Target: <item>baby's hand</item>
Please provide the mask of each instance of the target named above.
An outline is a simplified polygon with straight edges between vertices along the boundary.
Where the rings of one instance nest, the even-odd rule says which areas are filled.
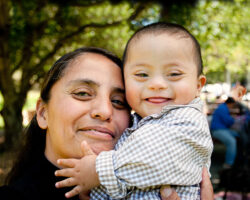
[[[75,186],[72,190],[66,193],[65,196],[68,198],[72,197],[81,193],[88,194],[88,193],[92,188],[97,186],[100,184],[99,181],[98,176],[95,170],[95,166],[96,156],[89,147],[86,142],[83,142],[81,146],[83,152],[85,156],[83,158],[79,159],[60,159],[57,161],[58,165],[65,168],[66,169],[57,170],[55,173],[56,176],[61,176],[68,177],[68,178],[62,181],[56,183],[56,188]]]

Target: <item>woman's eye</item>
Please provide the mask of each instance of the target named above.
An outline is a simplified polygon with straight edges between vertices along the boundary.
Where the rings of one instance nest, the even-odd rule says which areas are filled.
[[[77,92],[75,93],[74,94],[74,95],[81,96],[81,97],[85,97],[90,96],[90,94],[86,92]]]
[[[79,100],[89,100],[91,97],[92,96],[91,93],[83,91],[77,91],[72,93],[74,97],[75,98]]]
[[[140,77],[148,77],[148,74],[144,73],[136,73],[135,76]]]
[[[126,108],[127,104],[123,101],[119,100],[112,100],[112,102],[116,108],[121,109]]]

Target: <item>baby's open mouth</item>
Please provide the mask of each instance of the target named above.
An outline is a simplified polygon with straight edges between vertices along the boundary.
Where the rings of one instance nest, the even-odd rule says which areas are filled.
[[[146,98],[146,102],[147,101],[151,103],[157,103],[155,104],[165,103],[170,100],[170,98],[160,97],[148,97],[150,98]]]

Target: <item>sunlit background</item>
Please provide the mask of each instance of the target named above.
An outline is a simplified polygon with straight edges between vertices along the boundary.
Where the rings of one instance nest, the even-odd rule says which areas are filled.
[[[34,113],[36,100],[39,96],[40,84],[46,72],[58,57],[81,46],[96,46],[105,48],[115,53],[121,57],[127,41],[135,30],[145,25],[159,21],[165,21],[178,23],[186,27],[197,38],[201,45],[204,65],[204,72],[207,77],[207,85],[203,88],[201,97],[207,105],[205,112],[210,115],[214,108],[214,104],[225,100],[231,93],[232,88],[239,84],[243,85],[247,88],[247,92],[242,102],[250,108],[250,0],[211,0],[173,1],[143,1],[129,0],[125,1],[79,0],[64,1],[54,0],[43,1],[39,0],[14,0],[8,1],[0,0],[0,7],[1,11],[0,22],[1,33],[0,38],[1,51],[0,60],[0,136],[5,135],[5,146],[11,147],[15,138],[19,138],[22,128],[27,125]]]

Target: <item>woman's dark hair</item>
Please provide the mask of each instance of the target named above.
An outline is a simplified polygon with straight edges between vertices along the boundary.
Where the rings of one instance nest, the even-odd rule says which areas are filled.
[[[198,76],[202,74],[203,72],[203,65],[200,45],[196,38],[185,28],[181,25],[167,22],[156,22],[158,23],[153,23],[143,27],[137,30],[131,37],[127,43],[124,51],[123,58],[123,62],[124,68],[127,59],[129,48],[132,42],[133,41],[140,38],[142,36],[146,34],[155,34],[155,35],[164,33],[175,36],[179,36],[179,38],[190,38],[193,44],[194,50],[193,55],[194,53],[194,59],[197,65]]]
[[[29,125],[24,132],[24,137],[25,137],[23,146],[21,147],[18,155],[11,170],[8,174],[5,180],[5,184],[10,184],[17,180],[28,167],[32,165],[37,159],[41,158],[44,154],[46,140],[46,130],[40,128],[36,119],[36,114],[32,119]],[[55,83],[63,77],[66,68],[69,67],[71,62],[78,57],[85,53],[93,53],[101,55],[108,58],[121,68],[122,68],[122,63],[120,59],[115,55],[107,51],[107,50],[95,47],[82,47],[84,48],[79,48],[72,52],[66,54],[57,60],[48,72],[44,80],[40,94],[40,98],[46,103],[48,103],[50,99],[50,93],[51,89]]]

